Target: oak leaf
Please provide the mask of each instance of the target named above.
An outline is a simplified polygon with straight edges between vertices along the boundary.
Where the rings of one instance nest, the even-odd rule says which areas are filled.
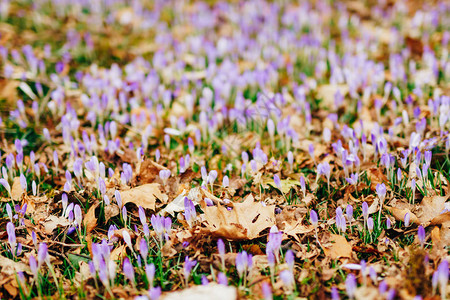
[[[246,198],[243,203],[235,203],[233,208],[229,211],[223,206],[212,206],[203,208],[205,212],[204,216],[206,221],[207,230],[214,236],[232,240],[250,240],[259,237],[262,231],[275,225],[274,205],[264,207],[262,203],[255,202],[253,196],[249,194]]]

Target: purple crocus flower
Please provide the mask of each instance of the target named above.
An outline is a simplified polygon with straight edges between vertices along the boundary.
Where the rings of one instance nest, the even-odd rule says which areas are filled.
[[[122,229],[122,235],[123,239],[126,244],[130,249],[132,251],[133,251],[133,247],[130,234],[128,232],[125,228],[123,231]]]
[[[120,192],[117,189],[115,192],[115,198],[117,203],[120,209],[121,207],[122,209],[122,200]]]
[[[222,269],[225,270],[225,245],[222,239],[220,239],[217,241],[217,245],[220,258],[221,259]]]
[[[153,284],[155,272],[155,268],[154,264],[148,264],[146,265],[145,266],[145,271],[146,275],[149,285],[150,288],[153,287]]]
[[[294,288],[295,284],[295,280],[293,274],[293,273],[288,270],[284,270],[282,271],[281,271],[279,276],[283,283],[286,287],[289,292],[291,292]]]
[[[239,276],[241,278],[246,275],[249,270],[251,269],[252,265],[252,255],[247,253],[246,251],[241,251],[243,252],[238,253],[236,257],[236,268],[238,272]]]
[[[49,259],[48,252],[48,248],[46,243],[41,243],[39,244],[38,255],[38,268],[40,268],[40,267],[43,263],[48,261]]]
[[[331,290],[331,299],[334,300],[338,300],[340,299],[339,295],[339,291],[338,290],[334,285]]]
[[[404,216],[404,222],[406,227],[408,227],[410,222],[410,214],[408,213],[407,212]]]
[[[306,184],[304,176],[302,175],[300,178],[300,184],[303,195],[303,197],[306,197]]]
[[[318,223],[318,216],[315,210],[311,210],[310,213],[310,221],[313,226],[314,224],[314,227],[317,227]]]
[[[139,246],[140,253],[143,260],[146,261],[148,256],[148,246],[147,241],[143,238],[141,238]]]
[[[449,264],[448,260],[444,259],[443,259],[439,265],[436,272],[437,274],[437,280],[439,284],[440,292],[442,300],[446,298],[445,297],[447,290],[449,278]]]
[[[424,247],[425,241],[425,235],[426,235],[424,227],[421,224],[418,228],[418,238],[422,248]]]
[[[188,284],[190,275],[193,268],[197,263],[197,261],[195,260],[190,260],[188,256],[186,256],[185,259],[183,271],[184,271],[184,275],[186,284],[186,287]]]
[[[11,192],[11,188],[7,180],[3,178],[0,178],[0,183],[7,191],[10,197],[12,197]]]
[[[262,285],[262,295],[263,293],[264,300],[272,300],[273,298],[271,286],[266,282],[263,282]]]
[[[274,182],[276,187],[280,190],[281,190],[281,181],[278,175],[276,173],[274,176]]]
[[[165,218],[161,216],[157,215],[152,215],[151,219],[151,223],[160,241],[160,245],[162,248],[162,244],[164,240],[168,240],[171,229],[172,222],[170,218],[169,217]]]
[[[378,223],[379,229],[381,226],[381,217],[382,207],[385,199],[386,193],[386,187],[384,183],[380,183],[382,184],[377,184],[376,189],[377,195],[380,200],[380,208],[378,218]]]
[[[151,287],[149,290],[148,295],[150,299],[151,300],[158,300],[160,297],[162,292],[160,287]]]
[[[131,283],[134,287],[135,281],[135,276],[133,267],[128,257],[125,257],[124,261],[123,262],[123,272],[125,276]]]
[[[323,175],[326,177],[327,181],[328,192],[330,192],[330,180],[331,170],[330,166],[328,162],[322,162],[324,163],[320,163],[317,167],[317,176],[319,176]]]
[[[189,199],[186,197],[185,196],[184,201],[185,210],[184,213],[185,219],[188,224],[191,229],[195,223],[197,215],[196,212],[194,203]]]
[[[293,273],[295,261],[294,253],[290,250],[289,249],[286,253],[285,257],[285,261],[288,266],[290,272]]]
[[[228,280],[226,274],[225,274],[222,272],[220,272],[217,277],[217,280],[219,284],[227,286],[228,284]]]
[[[347,294],[350,299],[353,299],[355,295],[356,287],[357,289],[357,284],[355,276],[351,273],[347,276],[345,283]]]
[[[17,244],[15,232],[15,227],[13,223],[12,222],[8,222],[6,228],[6,229],[8,236],[8,242],[10,246],[12,254],[15,256],[16,254],[17,248]]]

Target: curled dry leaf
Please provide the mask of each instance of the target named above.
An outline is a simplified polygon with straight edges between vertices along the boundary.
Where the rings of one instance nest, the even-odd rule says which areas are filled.
[[[108,223],[109,219],[116,216],[120,214],[120,210],[118,206],[114,204],[109,205],[105,206],[104,210],[105,212],[105,223]]]
[[[275,206],[265,206],[261,203],[255,202],[253,196],[248,195],[243,203],[235,203],[233,208],[229,211],[223,206],[213,206],[204,208],[205,212],[204,216],[206,221],[206,230],[216,237],[220,237],[231,240],[250,240],[259,237],[262,231],[275,225],[275,217],[274,210]]]
[[[86,214],[83,219],[84,226],[86,227],[86,230],[88,233],[92,231],[97,225],[97,219],[95,215],[95,209],[99,206],[99,202],[96,202],[91,206]]]
[[[162,203],[166,203],[168,199],[167,195],[162,193],[160,189],[160,185],[157,183],[153,183],[149,184],[145,184],[125,191],[121,191],[122,201],[124,205],[127,203],[133,203],[144,208],[153,210],[154,211],[156,207],[156,200],[159,199]]]

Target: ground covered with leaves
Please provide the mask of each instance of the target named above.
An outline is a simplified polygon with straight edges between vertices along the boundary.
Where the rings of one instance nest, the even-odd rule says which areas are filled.
[[[281,1],[251,0],[247,1],[1,0],[0,5],[0,241],[0,298],[203,299],[449,299],[450,189],[450,54],[450,3],[445,1]]]

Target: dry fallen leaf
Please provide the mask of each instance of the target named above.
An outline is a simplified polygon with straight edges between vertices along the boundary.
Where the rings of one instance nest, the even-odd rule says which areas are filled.
[[[109,219],[116,216],[120,214],[120,209],[117,205],[113,204],[112,204],[104,207],[105,213],[105,223],[108,223]]]
[[[320,86],[319,86],[317,90],[317,97],[322,99],[321,106],[326,107],[334,107],[334,101],[336,92],[339,91],[342,96],[344,96],[348,93],[349,89],[349,87],[345,84],[325,84]]]
[[[24,263],[20,262],[16,262],[10,259],[3,256],[0,256],[0,261],[1,269],[0,273],[4,275],[8,275],[9,276],[14,275],[18,272],[25,272],[31,275],[32,273],[28,265]]]
[[[205,212],[204,216],[206,221],[206,229],[215,236],[225,238],[231,240],[250,240],[258,237],[262,231],[275,225],[275,219],[274,210],[275,206],[265,206],[261,203],[255,202],[253,196],[248,195],[243,203],[235,203],[233,209],[229,211],[223,206],[217,206],[205,207]]]
[[[121,195],[123,204],[129,203],[133,203],[146,209],[150,209],[154,211],[156,207],[156,200],[159,199],[162,203],[166,203],[168,199],[167,195],[162,193],[160,189],[160,185],[157,183],[152,183],[146,184],[125,191],[121,191]]]
[[[236,288],[232,286],[228,286],[214,283],[211,283],[207,285],[197,285],[190,288],[179,291],[173,292],[163,295],[161,299],[166,300],[176,300],[180,299],[187,300],[207,300],[211,299],[220,300],[233,300],[237,299],[238,294]]]
[[[45,233],[48,234],[52,234],[53,230],[57,228],[59,226],[65,227],[70,225],[69,221],[66,218],[62,217],[58,217],[54,215],[50,215],[44,222],[43,224]]]
[[[13,180],[13,183],[11,189],[11,193],[12,199],[17,200],[21,197],[24,191],[23,190],[20,183],[20,179],[19,177],[15,177]]]
[[[444,211],[445,207],[445,202],[447,201],[448,197],[449,196],[435,196],[431,197],[424,197],[421,203],[420,203],[417,215],[421,223],[426,223],[437,217]]]
[[[420,222],[416,215],[410,211],[411,210],[405,208],[401,209],[395,207],[391,207],[387,206],[385,208],[393,215],[396,220],[401,221],[403,222],[406,214],[409,213],[410,217],[410,222],[415,224],[419,226]]]
[[[343,257],[350,258],[352,253],[352,248],[344,236],[332,234],[331,233],[327,242],[322,242],[322,245],[325,255],[329,257],[334,260]]]
[[[300,186],[300,182],[296,180],[290,179],[284,179],[286,180],[281,180],[281,190],[284,194],[288,194],[292,188],[293,188],[296,186]],[[270,181],[265,183],[268,185],[269,185],[274,188],[278,188],[273,180]]]
[[[97,225],[97,219],[95,215],[95,209],[98,207],[99,203],[98,201],[91,206],[86,214],[83,219],[84,226],[86,226],[86,229],[87,233],[91,232]]]

